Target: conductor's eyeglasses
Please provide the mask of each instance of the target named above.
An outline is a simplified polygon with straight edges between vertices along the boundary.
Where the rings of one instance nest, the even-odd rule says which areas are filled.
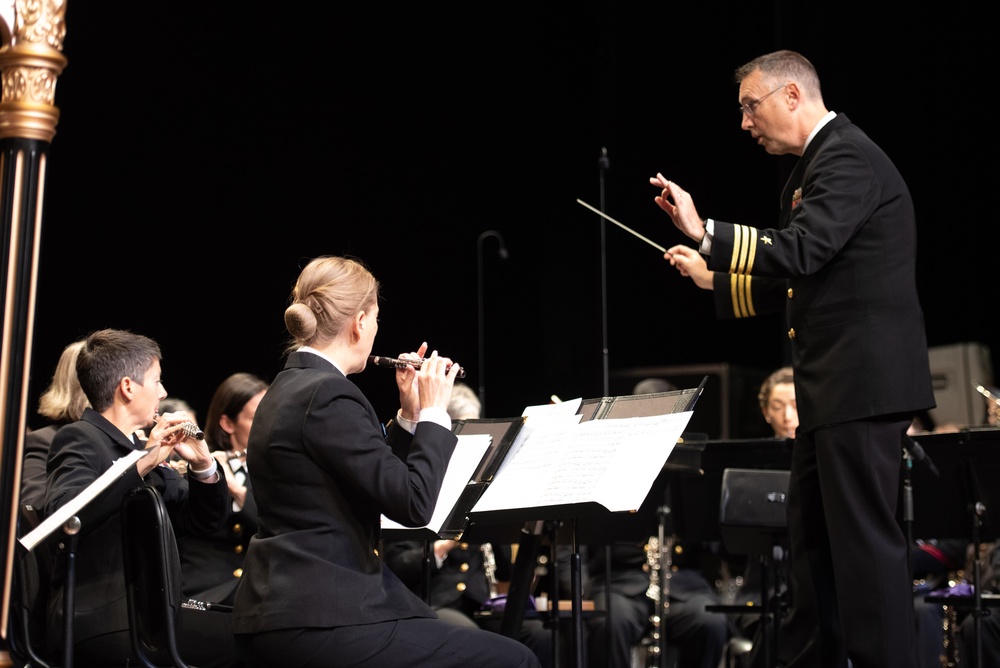
[[[754,115],[756,110],[761,103],[770,96],[788,86],[790,84],[786,83],[774,89],[758,99],[745,102],[740,104],[741,113],[752,118]]]

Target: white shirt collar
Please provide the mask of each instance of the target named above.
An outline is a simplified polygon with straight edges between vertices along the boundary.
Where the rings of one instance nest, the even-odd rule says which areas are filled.
[[[821,129],[834,118],[836,117],[836,113],[833,111],[829,111],[825,116],[820,119],[807,138],[803,151],[803,153],[812,140]]]
[[[318,350],[308,346],[302,346],[296,352],[305,352],[314,354],[329,362],[343,374],[343,370],[328,356]]]

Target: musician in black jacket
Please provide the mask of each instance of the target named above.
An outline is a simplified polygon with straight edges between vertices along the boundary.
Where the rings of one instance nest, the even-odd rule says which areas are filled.
[[[293,340],[284,369],[277,375],[257,409],[250,434],[248,464],[258,509],[259,530],[251,540],[234,604],[234,631],[240,652],[251,666],[453,666],[538,666],[537,658],[520,643],[494,633],[446,624],[384,565],[379,550],[382,514],[405,526],[422,526],[431,519],[449,459],[457,443],[446,408],[459,367],[432,352],[419,371],[410,366],[395,371],[401,408],[386,430],[361,390],[346,377],[365,369],[379,326],[378,282],[360,262],[344,258],[320,256],[301,270],[284,320]],[[428,351],[426,343],[405,356],[417,362]]]
[[[246,466],[246,453],[249,434],[256,408],[269,386],[264,380],[247,373],[236,373],[226,378],[215,390],[206,415],[205,439],[225,476],[232,498],[232,507],[224,527],[210,536],[185,536],[177,540],[182,566],[182,591],[187,596],[198,600],[231,605],[243,570],[245,552],[251,537],[257,532],[257,510]]]
[[[123,573],[122,539],[119,512],[123,498],[133,489],[144,485],[156,487],[163,498],[176,535],[207,535],[220,528],[229,512],[230,494],[206,443],[185,435],[181,425],[189,418],[180,413],[157,416],[159,401],[167,396],[160,378],[160,348],[152,339],[130,332],[110,329],[90,334],[77,359],[78,379],[92,407],[85,410],[81,419],[58,430],[48,453],[45,511],[49,516],[89,486],[118,459],[144,448],[147,453],[79,513],[82,524],[76,558],[75,612],[73,625],[75,658],[81,665],[124,665],[132,659]],[[237,664],[228,615],[181,609],[178,636],[180,655],[194,665],[225,666]],[[52,654],[61,651],[66,570],[64,559],[59,558],[52,581],[47,638]],[[184,478],[165,462],[173,454],[188,462],[188,475]],[[155,421],[146,441],[139,441],[134,433]]]

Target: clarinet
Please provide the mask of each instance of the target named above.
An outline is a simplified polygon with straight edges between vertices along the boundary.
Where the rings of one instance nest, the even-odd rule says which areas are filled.
[[[482,543],[480,547],[484,560],[484,573],[486,578],[489,591],[489,598],[492,599],[499,597],[498,584],[496,574],[497,568],[495,556],[491,543]]]
[[[943,642],[943,653],[939,657],[942,668],[957,668],[961,663],[959,655],[958,644],[959,626],[957,616],[957,610],[955,606],[943,606],[944,614],[942,620]]]
[[[669,606],[669,591],[672,563],[672,554],[675,541],[674,536],[650,536],[644,548],[646,555],[646,562],[642,569],[649,574],[649,584],[645,595],[654,602],[654,611],[650,618],[650,630],[641,644],[645,649],[643,660],[643,668],[659,668],[661,664],[661,644],[662,624]]]

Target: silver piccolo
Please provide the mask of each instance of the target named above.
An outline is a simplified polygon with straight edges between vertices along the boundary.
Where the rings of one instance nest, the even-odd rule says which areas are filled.
[[[399,369],[410,367],[419,368],[427,358],[416,360],[397,358],[392,358],[373,355],[369,357],[369,362],[376,366]],[[459,378],[465,378],[465,369],[460,366],[457,376]],[[450,370],[452,365],[448,365],[446,371]]]

